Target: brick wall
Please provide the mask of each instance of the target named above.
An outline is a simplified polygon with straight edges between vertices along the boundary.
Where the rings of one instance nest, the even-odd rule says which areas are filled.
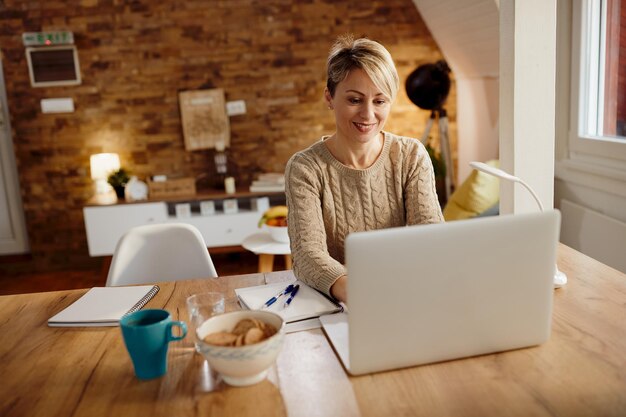
[[[89,175],[89,155],[100,152],[118,152],[123,165],[142,178],[154,174],[195,176],[212,171],[212,151],[184,151],[178,103],[178,91],[211,87],[224,88],[227,100],[245,100],[248,113],[231,118],[231,156],[239,185],[260,171],[282,171],[289,156],[334,130],[334,121],[323,100],[325,58],[335,36],[349,32],[379,40],[389,49],[396,62],[402,82],[417,65],[443,58],[411,0],[339,1],[232,0],[216,1],[185,0],[133,1],[129,0],[33,1],[5,0],[0,7],[0,41],[17,163],[34,269],[78,268],[96,263],[88,256],[82,213],[83,204],[93,195],[93,185]],[[21,36],[23,32],[70,30],[74,35],[80,60],[82,85],[69,87],[31,88]],[[411,104],[402,88],[386,128],[401,135],[420,136],[429,114]],[[47,115],[40,113],[40,98],[73,97],[76,109],[75,113]],[[456,93],[453,85],[448,105],[452,146],[456,150]]]

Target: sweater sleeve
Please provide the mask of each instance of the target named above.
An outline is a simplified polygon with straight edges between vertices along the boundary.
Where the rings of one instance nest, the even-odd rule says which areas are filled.
[[[288,229],[295,276],[308,285],[330,295],[330,288],[340,276],[346,274],[346,269],[342,264],[330,256],[327,245],[326,234],[322,212],[322,200],[323,182],[319,169],[315,163],[296,153],[286,165],[286,192],[288,209]]]
[[[407,215],[407,225],[437,223],[444,221],[440,205],[438,201],[433,166],[429,156],[424,146],[417,140],[417,148],[405,155],[408,168],[408,174],[404,187],[405,207]]]

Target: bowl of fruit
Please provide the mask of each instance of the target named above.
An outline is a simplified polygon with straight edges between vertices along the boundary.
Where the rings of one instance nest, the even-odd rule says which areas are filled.
[[[258,226],[261,227],[266,226],[273,240],[284,243],[288,243],[289,241],[287,222],[287,218],[288,210],[287,206],[281,206],[273,206],[264,213],[259,222]]]

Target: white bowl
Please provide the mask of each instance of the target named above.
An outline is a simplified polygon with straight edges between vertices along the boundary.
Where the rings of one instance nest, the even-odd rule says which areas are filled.
[[[200,351],[207,360],[211,368],[220,373],[224,381],[230,385],[237,386],[245,386],[255,384],[265,379],[269,368],[273,365],[282,347],[284,336],[284,319],[273,312],[244,310],[220,314],[212,317],[200,325],[197,329]],[[230,332],[240,320],[245,318],[255,318],[273,326],[278,330],[276,334],[261,342],[254,344],[236,347],[227,347],[210,345],[203,342],[204,337],[211,333],[225,331]]]
[[[271,226],[267,225],[270,235],[272,239],[278,242],[285,243],[289,243],[288,228],[289,227],[281,226]]]

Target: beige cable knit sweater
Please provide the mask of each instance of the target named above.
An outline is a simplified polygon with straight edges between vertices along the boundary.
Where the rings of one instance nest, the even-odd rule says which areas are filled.
[[[288,222],[294,273],[298,279],[330,296],[330,288],[340,276],[347,273],[344,264],[344,245],[346,236],[352,232],[410,225],[442,222],[443,218],[437,197],[432,164],[424,146],[417,140],[384,132],[383,150],[374,164],[369,168],[362,170],[348,168],[333,157],[324,142],[327,137],[292,156],[287,165],[285,173],[287,202],[289,209]]]

